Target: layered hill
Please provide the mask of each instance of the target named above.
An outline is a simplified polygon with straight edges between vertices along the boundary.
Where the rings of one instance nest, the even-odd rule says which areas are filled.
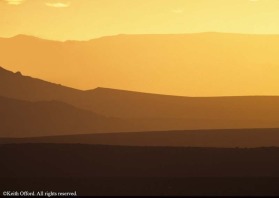
[[[38,101],[60,101],[74,106],[80,109],[88,110],[108,117],[113,117],[120,118],[132,123],[137,131],[148,130],[175,130],[198,129],[218,129],[241,128],[279,128],[279,97],[273,96],[221,97],[185,97],[151,94],[111,89],[103,88],[98,88],[93,90],[85,91],[74,89],[60,85],[22,75],[20,72],[14,73],[2,68],[0,70],[0,95],[5,97],[35,102]]]
[[[119,119],[102,116],[86,110],[79,109],[65,103],[56,101],[36,102],[32,102],[24,101],[2,97],[0,97],[0,118],[1,122],[0,129],[0,137],[21,137],[59,135],[63,135],[86,133],[97,133],[118,131],[134,131],[130,124]]]

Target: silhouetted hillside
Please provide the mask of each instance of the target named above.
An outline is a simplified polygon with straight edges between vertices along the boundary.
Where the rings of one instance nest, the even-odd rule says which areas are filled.
[[[14,73],[5,69],[0,66],[0,77],[1,81],[0,86],[0,95],[6,97],[25,100],[34,101],[54,100],[63,101],[72,101],[72,104],[75,100],[75,98],[83,98],[82,91],[63,86],[38,79],[27,76],[24,76],[19,72]]]
[[[157,147],[131,147],[109,146],[79,145],[47,144],[30,144],[8,145],[0,145],[0,155],[4,160],[1,161],[0,168],[1,178],[5,177],[10,178],[18,178],[22,177],[37,178],[44,177],[48,178],[55,177],[61,178],[98,177],[119,177],[123,178],[128,177],[136,178],[157,177],[174,178],[197,177],[270,177],[274,178],[279,177],[279,162],[278,158],[279,152],[278,148],[233,149],[201,148],[179,148]]]
[[[88,91],[83,91],[70,88],[25,76],[18,73],[13,73],[2,68],[0,71],[0,95],[11,98],[32,101],[50,101],[55,100],[64,102],[72,105],[76,107],[92,111],[106,116],[126,119],[134,125],[139,127],[134,129],[138,131],[145,130],[174,130],[197,129],[219,129],[242,128],[279,128],[279,97],[259,97],[206,97],[202,98],[196,97],[183,97],[160,95],[118,90],[99,88]]]
[[[25,192],[26,190],[38,192],[44,191],[45,192],[75,192],[76,190],[78,196],[184,196],[188,197],[193,196],[209,196],[230,197],[235,196],[244,197],[242,196],[256,197],[260,196],[265,197],[278,197],[279,193],[278,184],[279,186],[279,178],[236,178],[187,178],[156,178],[152,177],[144,178],[99,178],[90,177],[76,178],[32,178],[1,178],[3,182],[0,186],[0,190],[4,192],[7,189],[17,189]]]
[[[117,131],[133,130],[133,128],[127,123],[119,119],[102,116],[86,110],[82,110],[64,103],[55,101],[47,102],[30,102],[0,97],[0,117],[1,121],[0,130],[0,137],[23,137],[38,136],[61,135],[67,135],[72,134]]]
[[[25,144],[11,145],[0,145],[0,155],[3,159],[0,164],[0,190],[5,191],[9,189],[36,191],[72,192],[76,191],[78,195],[124,195],[128,196],[135,195],[175,195],[194,196],[198,195],[209,196],[244,196],[278,196],[279,173],[278,148],[233,149],[201,148],[178,148],[156,147],[131,147],[109,146],[83,145],[43,144]]]
[[[146,132],[114,133],[97,134],[77,135],[54,136],[50,137],[17,138],[0,138],[0,144],[8,144],[15,143],[19,144],[24,143],[41,143],[86,144],[111,145],[134,146],[156,146],[183,147],[201,147],[236,148],[236,147],[243,148],[268,147],[279,147],[279,129],[235,129],[233,130],[205,130],[183,131]]]

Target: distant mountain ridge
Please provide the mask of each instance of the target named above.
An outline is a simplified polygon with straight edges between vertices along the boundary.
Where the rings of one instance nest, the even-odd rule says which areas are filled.
[[[166,93],[170,95],[206,96],[245,95],[279,95],[277,88],[278,80],[277,76],[279,60],[277,53],[279,49],[279,35],[252,35],[209,32],[205,33],[170,35],[120,35],[110,36],[84,41],[67,41],[63,42],[43,39],[30,36],[21,35],[10,38],[0,38],[0,64],[13,71],[18,71],[50,81],[82,89],[89,89],[96,86],[117,88],[122,88],[126,90],[138,90],[142,92],[157,93]]]

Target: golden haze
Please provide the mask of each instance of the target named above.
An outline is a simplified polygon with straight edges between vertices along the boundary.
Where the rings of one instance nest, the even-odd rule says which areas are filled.
[[[82,42],[73,41],[61,42],[43,40],[31,37],[19,36],[9,39],[0,39],[0,64],[13,71],[21,71],[25,74],[77,88],[84,89],[91,89],[98,86],[154,93],[159,93],[175,95],[198,96],[253,95],[278,95],[279,55],[279,36],[249,35],[213,33],[203,33],[199,34],[171,35],[124,35],[114,36]]]
[[[62,0],[58,1],[50,0],[25,0],[19,5],[12,5],[5,3],[12,0],[0,0],[0,37],[10,37],[19,34],[25,34],[55,40],[86,40],[98,37],[121,34],[173,34],[203,32],[222,32],[256,34],[279,34],[278,20],[279,16],[279,0]]]
[[[279,61],[277,54],[279,50],[279,37],[271,34],[278,34],[279,0],[132,0],[62,0],[58,1],[50,0],[19,0],[15,1],[7,0],[0,0],[0,37],[11,37],[20,33],[53,40],[90,40],[81,42],[61,42],[42,40],[31,37],[18,36],[10,39],[0,39],[0,63],[3,67],[16,71],[21,71],[25,74],[80,89],[90,89],[98,86],[165,94],[195,96],[250,95],[279,95],[278,85]],[[235,32],[243,34],[216,34],[212,33],[184,34],[197,32]]]

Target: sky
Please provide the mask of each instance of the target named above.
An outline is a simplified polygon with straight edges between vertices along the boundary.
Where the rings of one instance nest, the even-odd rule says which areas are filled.
[[[110,35],[127,34],[176,34],[202,32],[223,32],[253,34],[279,34],[279,0],[0,0],[0,37],[11,37],[20,34],[25,34],[53,40],[87,40]]]

